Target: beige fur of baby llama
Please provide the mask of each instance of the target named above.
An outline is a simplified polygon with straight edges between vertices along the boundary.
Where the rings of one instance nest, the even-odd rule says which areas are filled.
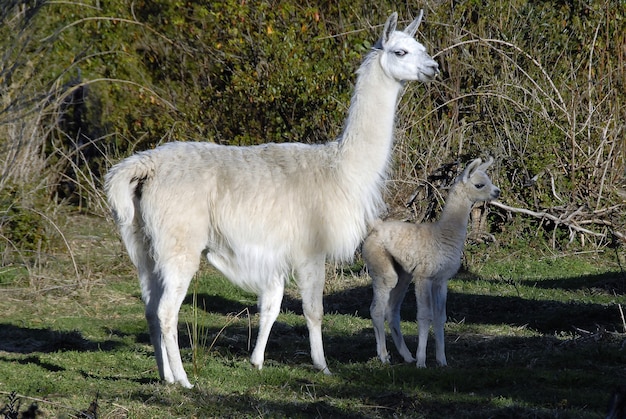
[[[447,366],[444,341],[444,326],[446,319],[447,281],[460,269],[461,257],[466,237],[470,211],[474,203],[498,198],[500,191],[491,181],[485,171],[494,162],[491,157],[486,163],[478,159],[470,163],[452,186],[440,218],[437,222],[417,224],[397,221],[387,221],[376,224],[362,246],[363,257],[373,282],[373,299],[370,309],[377,345],[377,354],[383,363],[389,363],[390,357],[386,347],[385,320],[388,322],[395,345],[405,362],[416,362],[406,344],[400,328],[400,308],[409,284],[414,281],[417,300],[417,317],[419,330],[418,347],[416,355],[418,367],[425,367],[426,349],[429,330],[432,323],[436,346],[436,361],[441,366]]]

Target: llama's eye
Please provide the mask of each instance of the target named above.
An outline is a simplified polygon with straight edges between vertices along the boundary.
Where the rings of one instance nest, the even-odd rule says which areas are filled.
[[[475,184],[475,186],[477,189],[481,189],[486,185],[484,184]]]
[[[398,50],[394,51],[394,54],[399,57],[401,57],[407,54],[407,51],[405,50]]]

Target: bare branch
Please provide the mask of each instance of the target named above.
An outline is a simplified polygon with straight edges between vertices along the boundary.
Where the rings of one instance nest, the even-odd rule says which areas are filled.
[[[606,237],[606,234],[594,232],[594,231],[581,227],[571,219],[582,210],[579,208],[564,218],[556,216],[544,211],[542,212],[538,212],[522,208],[512,207],[497,201],[491,201],[490,204],[510,212],[520,213],[542,219],[548,219],[552,221],[556,224],[562,224],[575,231],[599,237]]]

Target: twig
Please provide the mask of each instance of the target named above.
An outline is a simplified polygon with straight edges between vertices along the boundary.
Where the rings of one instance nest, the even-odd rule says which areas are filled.
[[[16,397],[34,402],[36,402],[41,404],[45,404],[59,408],[77,412],[81,412],[79,410],[61,403],[51,401],[44,398],[33,397],[24,395],[15,392]],[[13,394],[13,392],[9,392],[0,390],[0,394],[9,395]]]
[[[218,332],[210,345],[207,351],[211,351],[217,340],[225,329],[233,322],[238,319],[242,314],[247,313],[247,315],[249,323],[249,331],[251,330],[250,319],[250,314],[249,309],[250,308],[246,307],[245,308],[235,315],[227,319],[226,323],[223,326]],[[250,340],[249,338],[248,349],[250,348]]]
[[[623,310],[621,304],[618,304],[618,309],[619,309],[622,322],[624,333],[626,333],[626,322]]]
[[[80,272],[77,265],[72,249],[64,234],[54,221],[49,217],[43,213],[37,210],[31,208],[30,210],[43,218],[49,222],[57,231],[60,235],[67,249],[72,262],[78,283],[82,284]]]

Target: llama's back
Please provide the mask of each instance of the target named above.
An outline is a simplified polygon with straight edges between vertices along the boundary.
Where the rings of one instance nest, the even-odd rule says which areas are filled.
[[[247,288],[261,276],[270,277],[278,271],[286,271],[295,259],[304,261],[312,255],[322,254],[343,259],[351,257],[363,234],[365,218],[359,199],[351,196],[344,186],[336,182],[337,152],[336,143],[317,146],[299,144],[232,147],[203,143],[170,143],[156,149],[134,155],[115,166],[107,177],[107,194],[133,262],[138,262],[132,254],[142,243],[150,242],[157,265],[161,254],[171,255],[178,253],[198,255],[207,249],[209,260],[240,286]]]

